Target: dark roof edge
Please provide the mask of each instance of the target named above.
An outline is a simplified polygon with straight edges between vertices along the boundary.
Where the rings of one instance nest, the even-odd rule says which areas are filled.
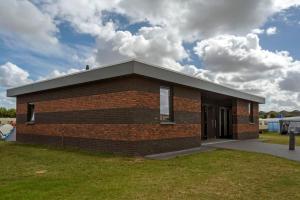
[[[260,103],[265,103],[265,99],[261,97],[247,93],[214,83],[198,78],[179,72],[173,70],[150,64],[134,59],[128,60],[95,68],[85,71],[78,72],[55,78],[37,82],[13,88],[7,90],[7,96],[12,97],[24,94],[45,90],[68,86],[83,83],[111,78],[133,74],[135,74],[153,78],[175,83],[191,87],[209,91],[217,93],[234,97],[248,100]]]

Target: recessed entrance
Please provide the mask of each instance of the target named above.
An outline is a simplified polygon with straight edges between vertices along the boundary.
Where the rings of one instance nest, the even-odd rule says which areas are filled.
[[[206,104],[202,106],[202,140],[218,138],[227,138],[229,139],[233,137],[232,130],[232,117],[231,108],[229,107],[220,107],[216,105],[210,105]]]
[[[234,99],[225,95],[219,95],[214,93],[208,92],[203,92],[201,100],[202,104],[201,112],[202,112],[201,124],[202,128],[201,137],[202,140],[213,139],[233,139],[233,132],[232,107]]]

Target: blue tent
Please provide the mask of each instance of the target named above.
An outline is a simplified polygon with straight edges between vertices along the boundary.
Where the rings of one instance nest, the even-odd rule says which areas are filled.
[[[271,132],[280,132],[280,125],[279,120],[275,120],[273,121],[274,120],[268,122],[268,131]]]

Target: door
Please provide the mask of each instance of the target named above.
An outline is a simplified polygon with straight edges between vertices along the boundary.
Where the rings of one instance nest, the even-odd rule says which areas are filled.
[[[229,108],[224,107],[220,107],[219,110],[219,135],[218,133],[219,138],[232,138],[232,122],[231,109]]]
[[[216,118],[215,107],[211,105],[204,105],[202,109],[203,115],[203,121],[202,126],[203,124],[203,129],[202,139],[205,139],[216,138]]]

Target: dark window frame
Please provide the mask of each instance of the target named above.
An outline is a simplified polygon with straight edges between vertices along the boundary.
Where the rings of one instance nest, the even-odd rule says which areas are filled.
[[[27,122],[35,122],[35,104],[33,103],[28,103],[27,106]]]
[[[254,122],[254,118],[253,111],[254,109],[253,102],[249,102],[248,105],[248,109],[249,123],[253,124]]]
[[[163,89],[167,89],[169,92],[169,97],[168,101],[169,105],[168,104],[169,109],[169,113],[168,118],[167,120],[164,120],[162,115],[164,115],[161,112],[161,104],[160,105],[160,122],[164,123],[164,122],[168,123],[169,122],[173,123],[174,121],[174,112],[173,95],[173,87],[164,85],[162,85],[161,87],[160,85],[160,90]],[[161,95],[160,93],[160,97],[161,99]],[[161,100],[160,102],[161,103]]]

